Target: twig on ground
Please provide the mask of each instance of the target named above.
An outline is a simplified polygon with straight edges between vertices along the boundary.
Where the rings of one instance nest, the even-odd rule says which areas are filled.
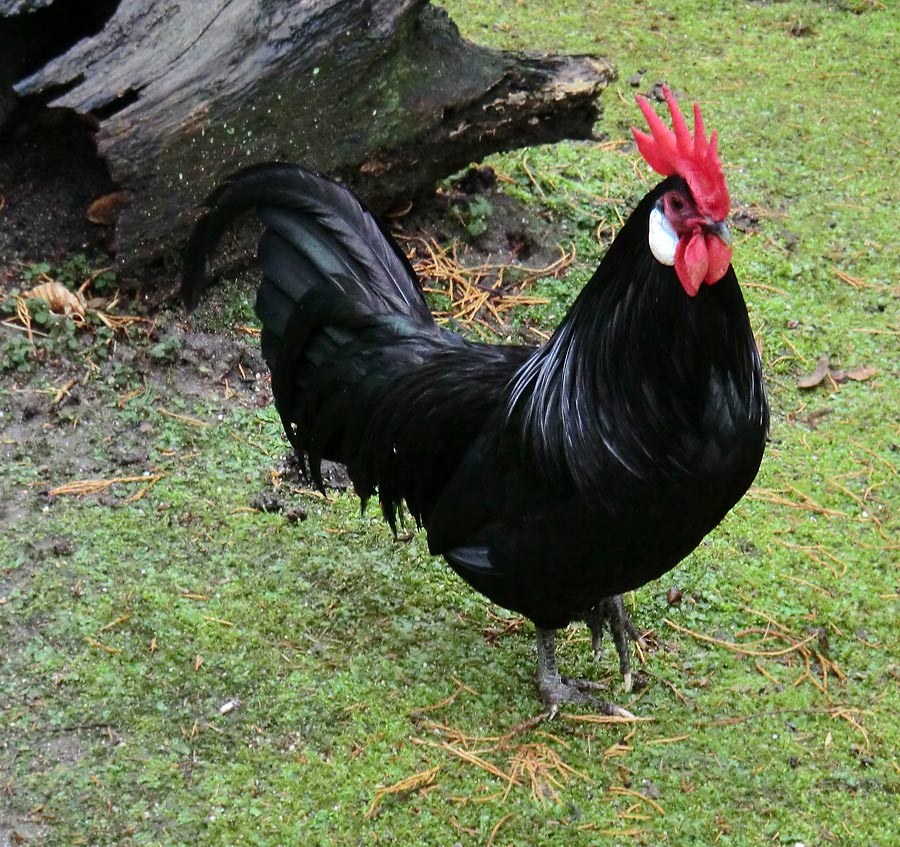
[[[412,775],[388,787],[378,789],[372,802],[364,817],[368,819],[372,817],[380,803],[386,796],[397,794],[405,795],[432,785],[437,775],[441,771],[441,766],[436,766],[428,770]]]

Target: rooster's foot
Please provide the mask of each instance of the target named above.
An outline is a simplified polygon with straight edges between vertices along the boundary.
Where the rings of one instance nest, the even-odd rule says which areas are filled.
[[[633,687],[629,642],[633,641],[641,645],[645,645],[640,633],[636,628],[624,606],[622,595],[615,595],[603,599],[585,615],[585,620],[591,632],[592,638],[592,646],[595,662],[601,658],[604,628],[608,627],[611,634],[619,660],[619,667],[623,678],[624,690],[629,693]]]
[[[597,682],[561,676],[557,668],[555,652],[555,631],[537,628],[538,667],[538,687],[543,704],[548,710],[548,719],[554,719],[563,703],[572,703],[589,706],[601,714],[618,717],[633,718],[631,713],[615,704],[598,700],[590,694],[605,687]]]

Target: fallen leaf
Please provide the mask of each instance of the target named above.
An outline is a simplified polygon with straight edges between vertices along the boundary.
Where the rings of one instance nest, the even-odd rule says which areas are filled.
[[[876,369],[869,367],[861,367],[847,372],[847,378],[856,381],[866,381],[877,375],[878,371]]]
[[[829,409],[824,408],[811,411],[807,417],[803,420],[810,429],[816,429],[821,420],[832,411]]]
[[[102,196],[93,201],[86,211],[87,220],[93,223],[106,226],[115,225],[121,212],[130,205],[130,194],[126,191],[117,191]]]
[[[877,370],[867,367],[863,367],[850,371],[836,371],[830,372],[830,377],[837,383],[844,383],[849,380],[860,381],[865,381],[877,375]]]
[[[58,314],[75,315],[83,319],[85,315],[85,304],[80,295],[68,289],[60,283],[55,281],[50,281],[39,285],[21,295],[25,298],[40,299],[46,301],[51,311]]]
[[[811,374],[798,378],[796,383],[798,388],[805,389],[810,389],[820,385],[829,373],[829,359],[827,354],[823,354],[818,361],[815,369]]]

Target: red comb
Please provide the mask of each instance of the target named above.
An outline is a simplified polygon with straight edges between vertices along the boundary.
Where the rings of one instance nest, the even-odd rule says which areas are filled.
[[[692,137],[673,95],[667,86],[663,86],[663,92],[671,115],[674,132],[669,129],[644,97],[637,95],[636,100],[649,125],[650,134],[632,129],[639,150],[646,161],[658,173],[666,177],[676,173],[686,180],[700,211],[717,221],[726,220],[730,206],[729,194],[717,151],[717,135],[714,130],[707,141],[699,106],[694,102],[694,136]]]

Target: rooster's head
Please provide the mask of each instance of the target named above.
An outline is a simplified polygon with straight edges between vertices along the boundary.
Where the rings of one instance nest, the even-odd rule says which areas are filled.
[[[645,98],[637,96],[637,102],[649,125],[649,134],[634,128],[633,133],[642,156],[655,171],[664,176],[679,175],[687,186],[673,187],[662,195],[650,215],[649,244],[654,257],[661,263],[674,267],[681,283],[688,295],[695,297],[702,283],[712,284],[720,280],[728,270],[732,254],[732,239],[727,223],[730,204],[729,194],[717,152],[717,136],[714,130],[707,142],[699,106],[694,103],[694,133],[692,137],[671,91],[663,86],[663,91],[672,119],[673,131],[667,127]]]

